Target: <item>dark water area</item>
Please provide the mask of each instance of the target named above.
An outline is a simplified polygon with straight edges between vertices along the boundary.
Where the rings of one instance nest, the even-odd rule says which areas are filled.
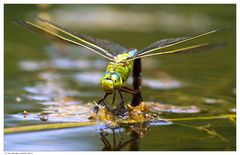
[[[109,129],[102,125],[95,125],[73,128],[4,134],[4,151],[62,151],[119,150],[164,151],[199,150],[236,150],[236,122],[230,119],[217,117],[236,114],[236,5],[114,5],[16,5],[4,4],[4,128],[56,123],[77,122],[88,122],[87,117],[94,106],[94,101],[98,101],[105,93],[101,91],[99,82],[109,61],[86,49],[74,46],[67,46],[52,42],[13,23],[13,19],[19,18],[25,20],[34,21],[34,16],[38,15],[49,19],[69,29],[98,38],[108,39],[125,47],[141,49],[153,42],[162,39],[195,35],[218,28],[225,28],[223,31],[185,43],[185,46],[201,43],[212,42],[223,42],[228,43],[227,47],[191,54],[167,55],[142,58],[143,68],[142,95],[146,104],[153,105],[152,109],[162,118],[171,120],[166,122],[151,122],[114,129]],[[40,121],[39,113],[48,113],[48,121]],[[179,118],[194,118],[204,118],[213,117],[209,119],[197,119],[177,121],[170,121]],[[123,94],[127,104],[131,101],[131,95]],[[131,76],[125,85],[131,86],[132,80]],[[30,115],[24,117],[24,111]],[[129,128],[135,129],[129,132]]]

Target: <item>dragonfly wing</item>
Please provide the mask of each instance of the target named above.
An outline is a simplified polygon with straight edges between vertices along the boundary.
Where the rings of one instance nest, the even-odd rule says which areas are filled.
[[[38,25],[27,21],[19,20],[21,19],[16,19],[15,22],[16,23],[38,33],[52,40],[62,43],[74,45],[80,46],[88,49],[104,57],[109,60],[114,60],[114,58],[110,55],[108,55],[99,49],[93,46],[88,45],[80,42],[74,40],[74,39],[66,37],[63,35],[57,33],[57,30],[55,31],[51,29],[48,29],[43,26]]]
[[[146,57],[158,55],[175,54],[182,54],[196,52],[209,51],[207,50],[215,49],[223,47],[227,45],[226,43],[203,43],[205,44],[200,44],[186,47],[174,50],[164,51],[154,53],[138,56],[131,58],[128,59],[128,61],[134,60],[135,59]]]
[[[119,45],[108,40],[103,39],[99,39],[88,36],[84,34],[76,33],[78,32],[73,32],[64,28],[63,27],[53,23],[45,19],[39,17],[35,17],[42,22],[49,24],[49,25],[54,27],[60,30],[64,33],[68,35],[72,36],[76,39],[80,41],[84,41],[86,43],[91,45],[93,44],[101,49],[105,50],[105,51],[109,52],[114,56],[116,56],[121,53],[127,50],[127,49]]]
[[[75,45],[75,43],[68,41],[64,38],[63,38],[60,36],[51,31],[39,26],[27,21],[24,21],[19,19],[15,19],[14,21],[15,23],[24,27],[38,33],[38,34],[42,34],[41,35],[46,37],[50,39],[60,43],[67,44]]]
[[[175,38],[163,39],[155,42],[146,47],[139,51],[139,54],[143,53],[152,49],[155,49],[161,47],[165,47],[165,46],[173,44],[178,42],[181,41],[191,38],[189,37],[182,37],[180,38]]]
[[[108,40],[99,39],[95,39],[98,45],[109,51],[115,55],[116,56],[126,51],[127,51],[127,49],[119,45]]]
[[[153,52],[157,50],[158,50],[169,47],[182,43],[188,41],[198,38],[211,34],[223,29],[223,28],[221,29],[217,29],[204,33],[194,36],[184,37],[176,38],[164,39],[156,42],[141,50],[138,55],[140,56],[143,55]]]

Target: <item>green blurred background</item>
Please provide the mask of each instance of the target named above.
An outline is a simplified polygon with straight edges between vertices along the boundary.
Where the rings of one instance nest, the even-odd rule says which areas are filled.
[[[217,33],[185,44],[186,45],[208,42],[227,42],[229,46],[219,49],[194,54],[172,55],[143,58],[143,85],[142,92],[144,101],[160,103],[167,107],[174,105],[173,109],[158,111],[163,118],[176,118],[198,116],[210,116],[236,113],[236,4],[220,4],[158,5],[60,5],[52,5],[4,4],[4,10],[4,122],[5,127],[23,126],[33,124],[41,124],[45,123],[34,118],[24,119],[21,114],[25,110],[31,113],[48,112],[55,114],[63,113],[68,117],[55,117],[47,123],[68,121],[72,122],[77,121],[72,117],[90,102],[100,99],[103,94],[99,87],[99,80],[107,64],[103,58],[82,48],[63,46],[49,41],[13,23],[13,19],[17,18],[34,21],[33,17],[37,15],[47,18],[60,25],[72,30],[98,38],[106,38],[125,47],[141,49],[153,42],[161,39],[194,35],[218,28],[227,28]],[[206,121],[192,121],[184,122],[191,126],[202,126],[211,124],[211,129],[221,136],[213,136],[195,129],[175,124],[163,126],[151,126],[149,131],[140,141],[140,150],[236,150],[236,126],[227,120],[216,120]],[[5,134],[5,151],[19,150],[101,150],[103,146],[100,140],[96,127],[73,129],[54,131],[39,131],[37,135],[31,132],[22,134]],[[75,102],[62,105],[66,98]],[[130,101],[131,97],[125,94],[126,101]],[[125,135],[126,140],[130,135]]]

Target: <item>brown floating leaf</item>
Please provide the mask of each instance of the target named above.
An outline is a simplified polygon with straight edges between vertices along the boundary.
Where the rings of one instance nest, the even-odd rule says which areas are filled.
[[[128,104],[127,107],[127,111],[128,109],[127,115],[123,116],[115,115],[104,107],[105,106],[101,106],[100,105],[98,114],[96,116],[96,113],[92,113],[89,118],[89,119],[94,120],[102,121],[107,123],[111,125],[124,124],[141,123],[159,119],[157,115],[151,112],[149,106],[143,102],[139,105],[134,107]]]

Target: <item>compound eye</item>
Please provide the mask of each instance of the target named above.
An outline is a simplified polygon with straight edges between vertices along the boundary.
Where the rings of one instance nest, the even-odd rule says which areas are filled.
[[[119,80],[119,76],[116,74],[112,74],[112,77],[111,77],[114,82],[117,82]]]

